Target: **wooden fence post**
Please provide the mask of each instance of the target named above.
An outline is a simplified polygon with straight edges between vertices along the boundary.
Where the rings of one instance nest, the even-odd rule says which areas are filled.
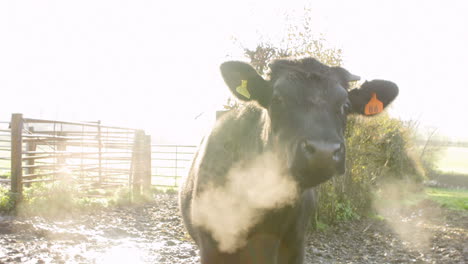
[[[98,120],[98,133],[97,137],[98,143],[98,176],[100,186],[102,184],[103,184],[102,165],[102,133],[101,124],[101,120]]]
[[[132,190],[133,198],[137,197],[137,196],[141,195],[141,189],[144,170],[144,165],[145,163],[143,159],[143,155],[144,151],[143,146],[145,138],[144,131],[140,130],[136,130],[135,136],[132,157]]]
[[[175,161],[174,178],[174,187],[177,187],[178,171],[178,146],[175,146]]]
[[[35,173],[35,169],[34,167],[35,163],[35,159],[31,158],[26,161],[26,165],[28,165],[27,174],[32,175]],[[26,145],[28,153],[29,152],[35,152],[37,148],[37,144],[36,142],[31,140],[32,141],[28,141]],[[34,134],[34,127],[29,127],[28,130],[31,134]],[[36,154],[29,153],[28,156],[33,156]]]
[[[23,114],[14,113],[16,114],[12,114],[11,125],[11,191],[16,197],[17,201],[21,201],[22,195],[22,142],[23,118]]]
[[[57,143],[57,150],[59,151],[57,161],[59,168],[59,170],[64,169],[62,168],[66,166],[66,160],[65,153],[67,148],[65,139],[62,139],[68,135],[64,132],[62,131],[57,133],[57,136],[61,138],[59,140]]]
[[[152,161],[151,156],[151,136],[149,135],[145,135],[144,138],[144,147],[143,145],[144,153],[143,151],[144,168],[145,168],[142,181],[143,186],[143,193],[148,194],[150,193],[151,183],[152,178],[152,173],[151,168],[152,170],[151,161]]]

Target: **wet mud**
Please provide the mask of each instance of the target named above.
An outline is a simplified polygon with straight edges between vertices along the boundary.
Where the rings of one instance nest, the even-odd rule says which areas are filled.
[[[53,219],[40,217],[16,217],[0,214],[0,263],[172,263],[188,264],[199,263],[198,250],[184,230],[177,205],[177,198],[175,194],[156,194],[154,203],[135,206],[101,210],[96,212]],[[441,208],[436,204],[429,201],[388,213],[384,219],[368,219],[341,223],[320,231],[313,231],[308,234],[305,263],[468,263],[468,214]]]

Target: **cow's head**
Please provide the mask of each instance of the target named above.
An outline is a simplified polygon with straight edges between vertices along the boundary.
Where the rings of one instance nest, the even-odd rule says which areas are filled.
[[[358,89],[354,89],[348,92],[350,82],[360,80],[342,67],[329,67],[311,58],[297,60],[276,60],[270,65],[271,71],[268,81],[263,78],[248,64],[236,61],[225,62],[221,66],[222,75],[226,83],[234,95],[239,99],[245,101],[255,101],[268,111],[273,139],[276,147],[287,159],[287,165],[293,175],[298,179],[302,186],[315,186],[337,174],[343,174],[345,170],[345,154],[344,133],[348,114],[374,115],[382,111],[398,94],[398,87],[392,82],[380,80],[366,82]]]

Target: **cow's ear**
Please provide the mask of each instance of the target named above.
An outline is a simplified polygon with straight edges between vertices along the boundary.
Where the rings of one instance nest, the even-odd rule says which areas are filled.
[[[270,103],[272,95],[272,89],[269,83],[260,76],[251,65],[243,62],[235,61],[230,61],[223,63],[220,67],[222,76],[225,82],[233,94],[239,99],[245,101],[255,100],[264,107],[268,107]]]
[[[383,109],[389,105],[397,96],[399,91],[398,86],[394,83],[389,81],[381,80],[372,80],[374,81],[365,82],[360,88],[351,90],[349,93],[349,99],[351,103],[352,107],[352,113],[356,113],[369,116],[377,114],[383,111]]]

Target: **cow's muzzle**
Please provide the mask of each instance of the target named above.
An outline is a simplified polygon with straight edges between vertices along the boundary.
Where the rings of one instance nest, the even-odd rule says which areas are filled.
[[[301,161],[300,163],[302,168],[301,172],[308,174],[306,177],[312,176],[321,182],[337,174],[344,174],[345,147],[343,143],[337,142],[330,142],[310,140],[304,140],[298,144],[298,157]]]

